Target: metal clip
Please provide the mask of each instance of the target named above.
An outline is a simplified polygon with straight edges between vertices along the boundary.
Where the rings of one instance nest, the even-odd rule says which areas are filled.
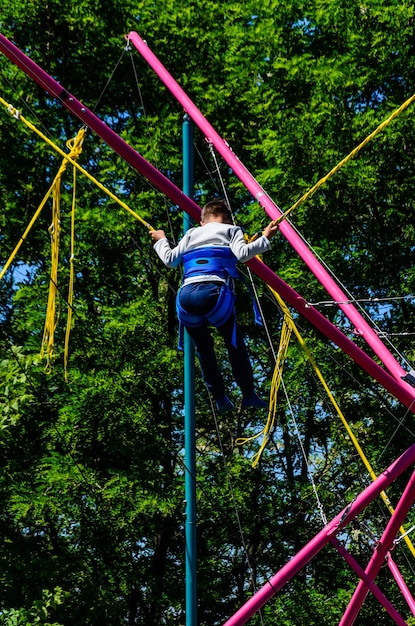
[[[15,108],[11,105],[9,105],[8,108],[9,113],[15,118],[18,119],[20,118],[20,114],[19,110]]]

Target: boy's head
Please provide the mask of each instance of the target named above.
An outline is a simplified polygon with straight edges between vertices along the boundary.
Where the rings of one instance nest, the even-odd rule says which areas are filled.
[[[213,199],[204,205],[201,214],[201,225],[211,221],[216,221],[228,224],[233,224],[232,216],[231,212],[225,200],[221,199]]]

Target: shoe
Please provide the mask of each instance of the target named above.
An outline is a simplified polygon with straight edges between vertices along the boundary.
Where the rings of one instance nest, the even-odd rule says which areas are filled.
[[[268,408],[268,403],[267,403],[263,400],[254,392],[253,392],[248,396],[244,396],[242,399],[242,407],[246,408],[249,407],[261,409],[262,407],[263,409]]]
[[[232,402],[227,396],[228,395],[224,395],[219,398],[216,398],[215,402],[218,413],[225,413],[231,411],[235,408],[233,403]]]

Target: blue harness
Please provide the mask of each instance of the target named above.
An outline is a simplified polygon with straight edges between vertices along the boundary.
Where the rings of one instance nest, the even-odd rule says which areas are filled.
[[[262,325],[261,315],[249,286],[237,270],[237,259],[228,246],[208,246],[185,253],[183,257],[184,271],[183,281],[190,277],[212,275],[226,280],[221,289],[216,305],[208,314],[201,316],[190,314],[180,305],[179,293],[176,299],[176,309],[179,322],[179,340],[178,349],[183,351],[183,326],[197,327],[202,325],[206,321],[216,327],[223,325],[229,318],[235,308],[235,295],[231,283],[231,279],[241,277],[247,285],[253,299],[255,319],[255,323]],[[236,349],[236,315],[232,338],[232,344]]]
[[[214,275],[226,279],[229,277],[238,278],[238,272],[236,268],[237,259],[228,246],[208,246],[185,253],[183,257],[184,271],[184,280],[193,276],[208,275]]]

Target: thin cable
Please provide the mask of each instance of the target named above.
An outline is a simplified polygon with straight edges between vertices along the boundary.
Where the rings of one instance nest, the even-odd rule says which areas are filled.
[[[132,53],[132,49],[128,41],[127,45],[127,49],[130,53],[130,59],[133,71],[135,81],[135,85],[143,112],[143,116],[149,141],[154,164],[158,170],[158,162],[154,147],[154,138],[149,125],[148,118],[140,85],[134,56]],[[173,226],[169,210],[169,204],[165,195],[163,194],[163,199],[166,216],[171,238],[174,243],[176,243]]]
[[[361,314],[369,320],[373,327],[377,332],[381,332],[381,330],[377,324],[367,312],[353,296],[344,284],[337,276],[331,268],[326,264],[324,260],[303,235],[290,221],[290,224],[297,234],[308,247],[323,266],[345,293],[349,296],[350,304],[356,304]],[[388,340],[387,343],[391,349],[409,368],[410,365],[406,358],[396,347],[393,343]]]
[[[387,450],[389,446],[393,440],[396,434],[401,427],[403,422],[410,413],[412,414],[411,408],[415,405],[415,400],[413,400],[410,406],[406,409],[405,413],[401,419],[398,423],[394,431],[389,440],[382,451],[379,455],[378,460],[379,462],[379,460]]]
[[[108,87],[111,82],[114,75],[120,63],[123,58],[125,53],[128,48],[125,46],[121,54],[112,71],[93,108],[91,109],[94,114],[96,110],[101,101],[102,98]]]
[[[258,293],[255,282],[252,272],[248,266],[243,266],[247,271],[248,276],[250,280],[255,299],[260,312],[261,318],[262,318],[264,331],[267,339],[268,346],[272,354],[274,365],[277,361],[277,356],[268,323],[266,317],[264,313],[262,304],[259,298]],[[281,309],[275,299],[269,298],[269,299],[278,310],[283,319],[283,313]]]
[[[395,546],[396,545],[407,536],[412,533],[415,529],[415,525],[414,525],[406,531],[404,535],[401,535],[397,537],[394,541]]]
[[[411,437],[415,438],[415,430],[411,429],[403,424],[403,420],[408,416],[410,412],[409,409],[405,409],[405,415],[400,419],[393,413],[387,405],[384,398],[380,394],[365,386],[342,364],[337,361],[332,355],[329,355],[329,358],[339,367],[363,390],[365,394],[370,396],[383,403],[383,408],[398,424],[397,430],[402,427],[406,430]]]
[[[216,189],[218,191],[219,191],[219,187],[216,180],[214,179],[213,174],[211,170],[208,166],[206,161],[203,156],[203,155],[197,145],[194,142],[194,147],[206,173],[209,177],[213,185]],[[207,140],[206,141],[209,143]]]
[[[26,100],[22,95],[16,94],[17,99],[22,103],[22,108],[25,108],[34,118],[37,121],[38,125],[42,127],[45,135],[49,136],[52,140],[52,135],[49,129],[44,124],[40,119],[35,110],[30,106]],[[1,75],[13,93],[16,93],[16,89],[4,74],[5,73],[1,73]]]
[[[142,110],[143,110],[143,116],[147,133],[154,162],[155,165],[158,169],[158,163],[154,148],[153,136],[150,129],[148,118],[140,85],[138,78],[138,75],[135,62],[135,58],[131,52],[131,46],[129,46],[130,55],[130,59],[133,71],[135,82],[135,87],[137,90]]]
[[[378,332],[378,336],[387,338],[388,337],[401,337],[414,336],[415,332],[411,332],[393,333],[389,333],[385,331],[380,331]],[[410,365],[406,359],[405,358],[405,362],[409,365],[407,366],[410,367]]]
[[[212,142],[209,141],[208,143],[211,155],[214,161],[217,175],[219,176],[220,183],[223,195],[232,217],[233,224],[235,224],[235,220],[234,213],[231,206],[222,175],[220,169],[216,156],[216,153],[213,146]]]
[[[281,380],[281,384],[285,397],[287,404],[288,410],[294,425],[294,427],[303,457],[306,465],[307,471],[312,487],[320,514],[324,526],[328,525],[326,516],[324,512],[323,506],[319,497],[313,476],[310,467],[306,453],[303,445],[298,426],[290,401],[285,385],[283,377]]]
[[[395,296],[380,298],[376,297],[368,298],[357,298],[349,300],[340,301],[332,300],[316,301],[318,302],[307,301],[305,306],[314,307],[328,307],[348,304],[363,303],[376,303],[398,301],[409,299],[415,299],[415,294],[409,294],[404,296]]]

